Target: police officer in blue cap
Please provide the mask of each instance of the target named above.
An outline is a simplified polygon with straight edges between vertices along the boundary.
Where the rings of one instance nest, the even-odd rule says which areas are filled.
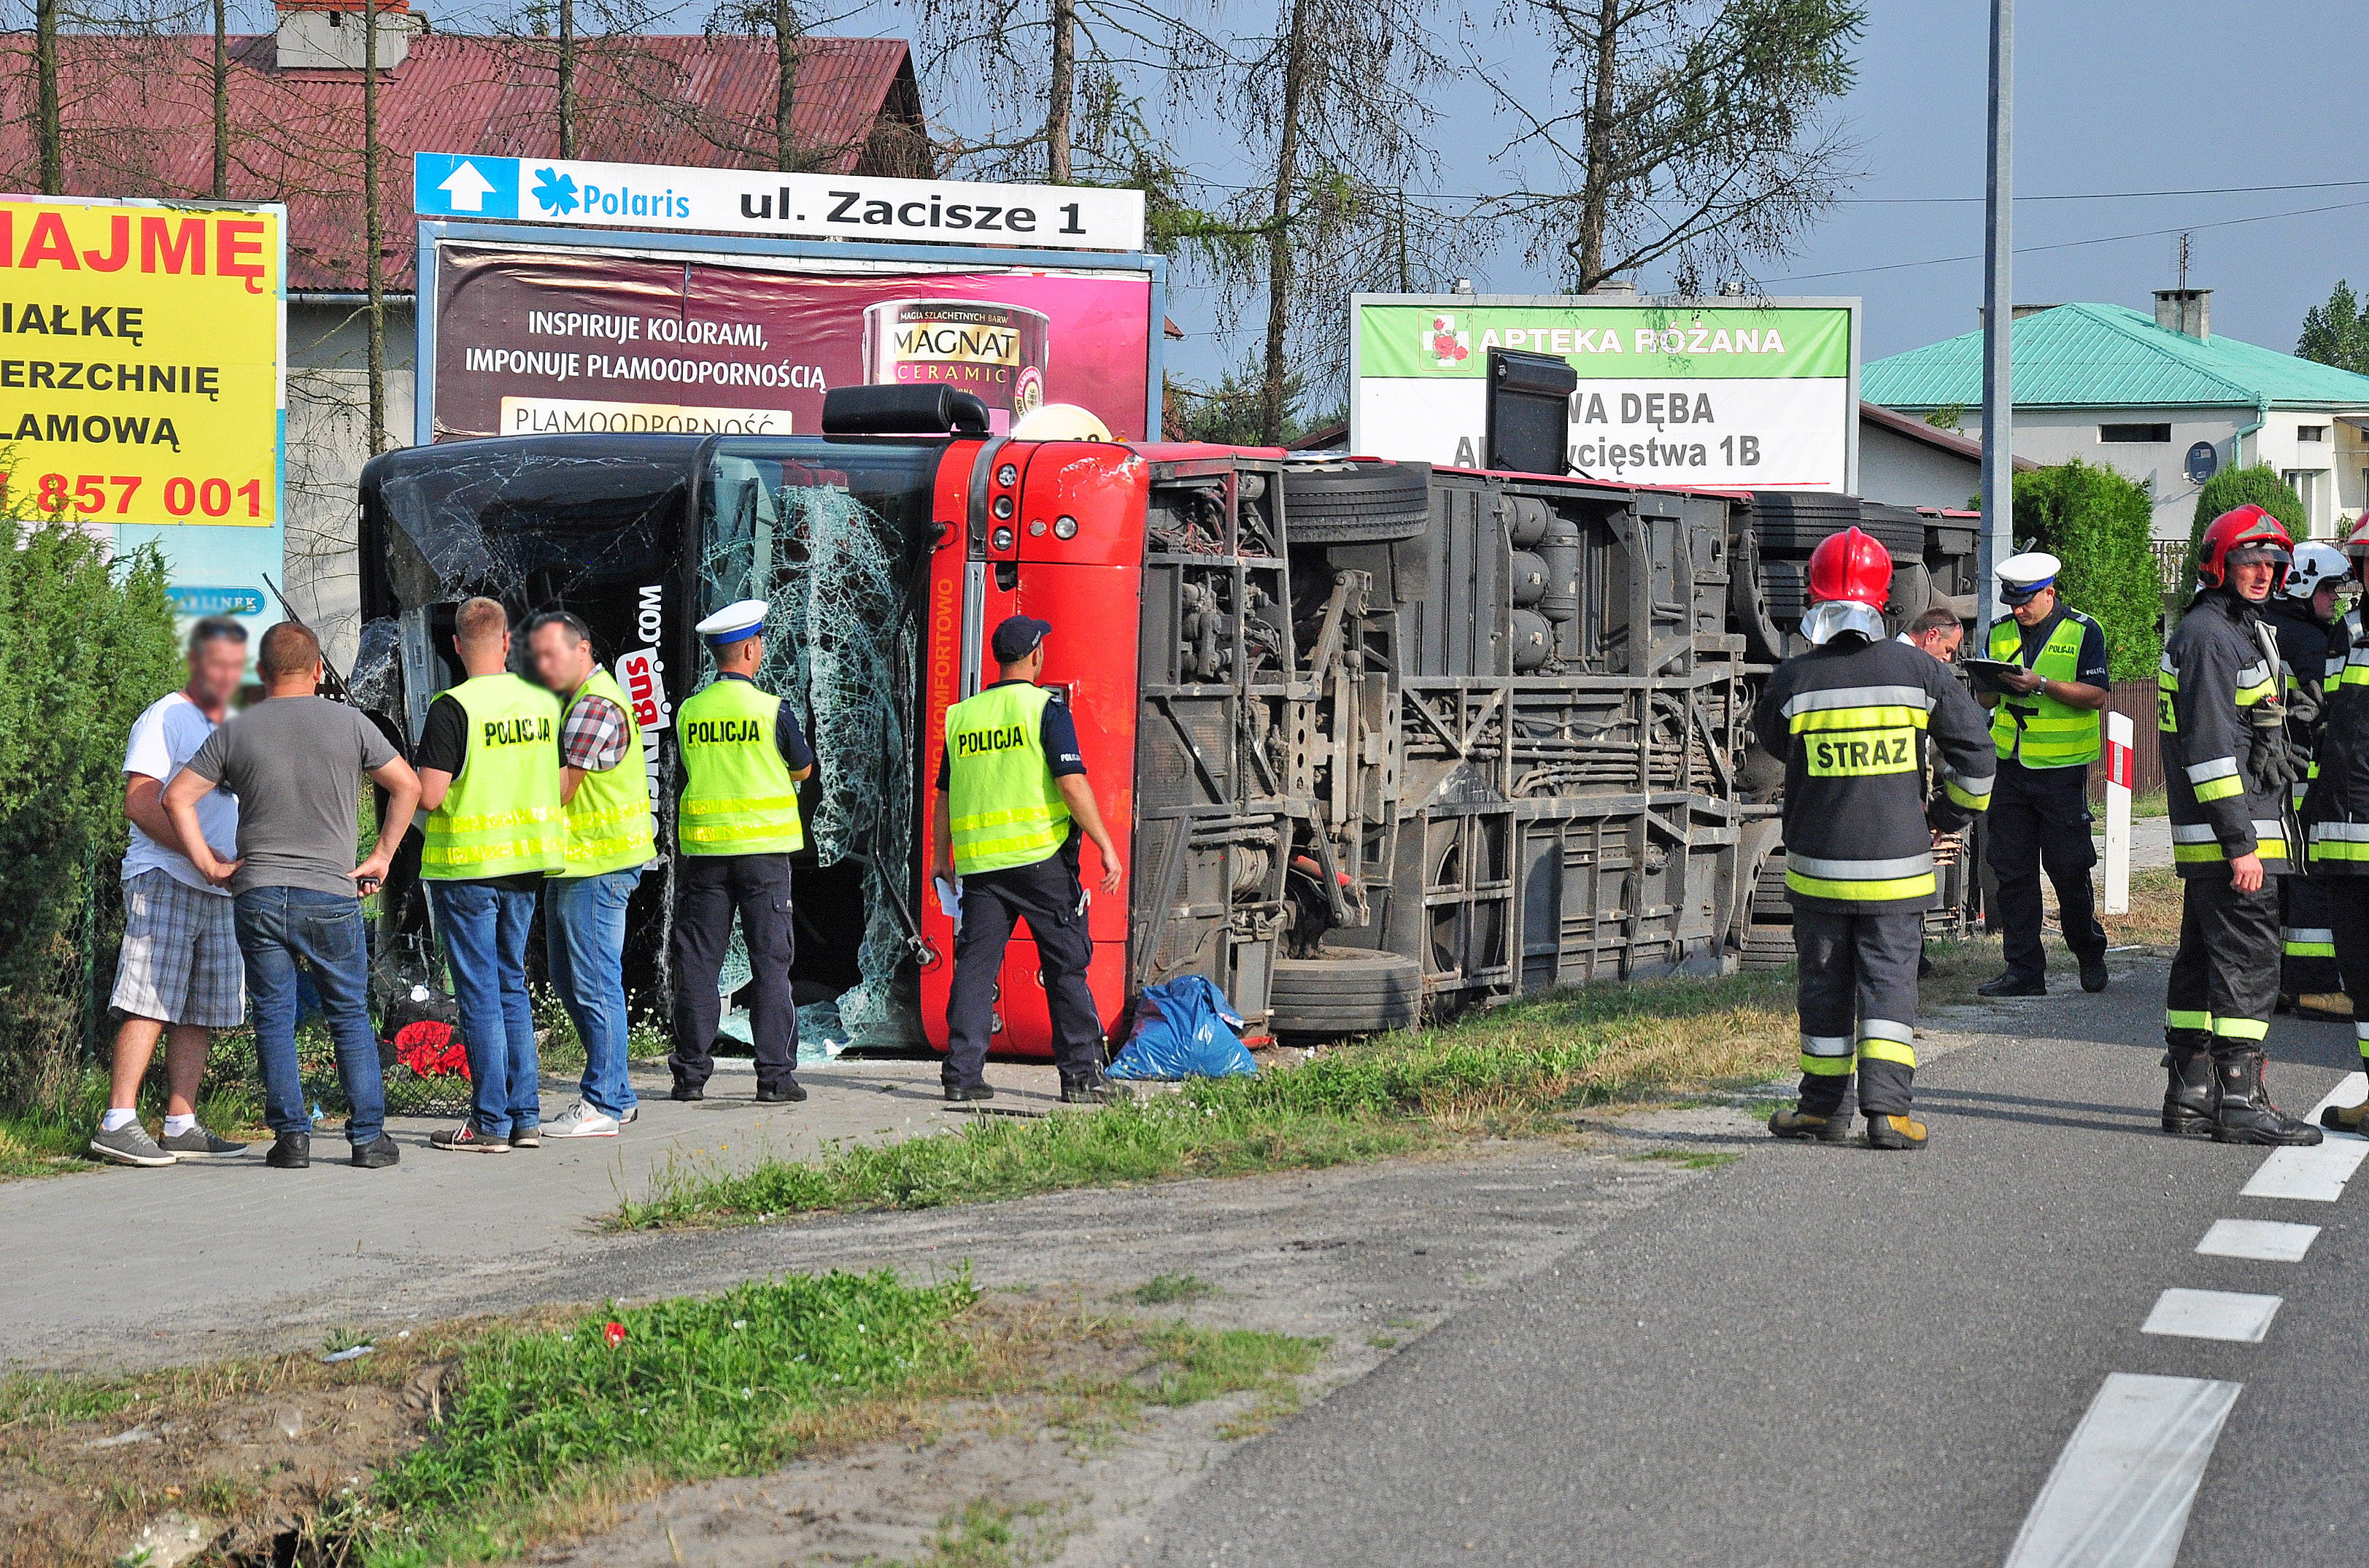
[[[1085,975],[1093,954],[1078,846],[1081,834],[1093,841],[1102,864],[1101,891],[1115,895],[1121,886],[1122,864],[1095,805],[1070,710],[1036,682],[1043,670],[1048,622],[1013,614],[995,627],[990,647],[1001,668],[1000,680],[948,710],[933,817],[933,877],[951,883],[959,876],[960,915],[948,1011],[949,1055],[943,1072],[945,1096],[950,1103],[992,1099],[982,1072],[992,1030],[995,985],[1014,924],[1025,921],[1039,954],[1064,1101],[1079,1103],[1109,1099],[1100,1018]]]
[[[2015,555],[1997,567],[2000,599],[2009,611],[1988,629],[1987,656],[2019,667],[2002,679],[2009,692],[1980,699],[1994,708],[1992,732],[1999,765],[1986,829],[1986,854],[1997,886],[1995,924],[2002,933],[2006,971],[1976,989],[1985,997],[2038,996],[2046,992],[2040,878],[2043,866],[2057,894],[2065,941],[2078,961],[2082,988],[2095,993],[2107,988],[2106,934],[2095,917],[2090,872],[2096,862],[2088,802],[2089,771],[2101,752],[2101,712],[2110,698],[2109,656],[2102,628],[2093,618],[2063,603],[2055,587],[2062,562],[2052,554],[2034,551]]]

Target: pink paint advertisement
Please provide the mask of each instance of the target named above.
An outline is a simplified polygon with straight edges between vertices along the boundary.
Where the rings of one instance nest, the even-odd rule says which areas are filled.
[[[827,273],[452,244],[442,248],[437,271],[433,394],[436,439],[595,432],[817,434],[826,390],[862,383],[949,386],[980,396],[997,433],[1042,403],[1080,404],[1125,441],[1145,438],[1153,292],[1147,273],[910,269]]]

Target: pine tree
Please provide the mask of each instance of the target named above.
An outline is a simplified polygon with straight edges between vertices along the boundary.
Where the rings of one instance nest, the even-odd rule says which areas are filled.
[[[2363,374],[2369,374],[2369,315],[2365,315],[2346,280],[2339,280],[2327,303],[2311,308],[2306,314],[2295,352],[2296,356]]]

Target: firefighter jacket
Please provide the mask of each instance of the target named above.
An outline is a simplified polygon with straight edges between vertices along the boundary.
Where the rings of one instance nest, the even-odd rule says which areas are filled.
[[[2315,876],[2369,876],[2369,640],[2362,635],[2360,610],[2349,612],[2332,638],[2311,781],[2302,810],[2308,869]]]
[[[2254,608],[2226,590],[2210,589],[2198,594],[2164,648],[2158,678],[2158,744],[2166,782],[2176,870],[2182,877],[2226,876],[2228,862],[2249,853],[2260,855],[2266,875],[2283,875],[2292,869],[2284,823],[2290,808],[2283,789],[2259,790],[2253,779],[2256,707],[2278,698],[2280,688],[2274,643]]]
[[[2315,749],[2332,664],[2340,672],[2342,650],[2340,628],[2311,616],[2308,601],[2276,597],[2264,605],[2263,619],[2275,635],[2281,660],[2281,676],[2289,714],[2286,734],[2296,756],[2306,763],[2306,778],[2294,786],[2294,799],[2299,809],[2304,803],[2309,779],[2318,773]]]
[[[1997,766],[1988,717],[1944,665],[1914,647],[1846,632],[1776,668],[1754,715],[1759,744],[1786,762],[1783,816],[1789,894],[1795,907],[1865,915],[1921,910],[1931,906],[1937,887],[1929,830],[1955,830],[1988,805]],[[1929,798],[1921,743],[1929,738],[1939,781]]]

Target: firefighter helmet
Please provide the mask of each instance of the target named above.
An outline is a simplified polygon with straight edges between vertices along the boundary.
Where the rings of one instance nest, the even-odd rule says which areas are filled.
[[[1855,526],[1825,538],[1814,549],[1809,562],[1809,591],[1812,603],[1848,600],[1881,610],[1889,599],[1894,565],[1884,545]]]
[[[2226,567],[2238,558],[2275,560],[2283,564],[2292,556],[2294,545],[2285,530],[2273,516],[2259,505],[2249,503],[2219,515],[2206,529],[2200,545],[2198,577],[2205,588],[2220,588],[2226,582]]]
[[[2281,584],[2281,593],[2291,600],[2308,601],[2323,587],[2343,585],[2352,576],[2352,567],[2342,551],[2324,543],[2307,542],[2295,547],[2293,560]]]
[[[2343,553],[2350,556],[2357,557],[2369,556],[2369,512],[2365,512],[2362,518],[2348,533],[2342,544]]]

